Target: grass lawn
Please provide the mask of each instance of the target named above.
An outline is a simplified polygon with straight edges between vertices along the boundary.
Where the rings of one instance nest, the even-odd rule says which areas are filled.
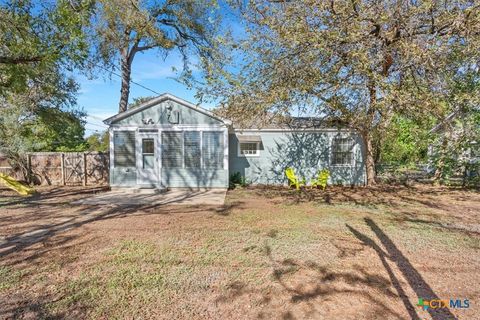
[[[225,207],[151,206],[97,206],[73,205],[71,201],[102,190],[92,188],[46,188],[32,198],[20,198],[5,190],[0,191],[0,318],[34,319],[38,318],[145,319],[465,319],[480,319],[480,194],[476,191],[416,186],[410,187],[343,188],[337,187],[321,191],[298,192],[281,188],[254,188],[228,191]],[[469,299],[470,308],[448,308],[423,310],[417,305],[419,299]]]

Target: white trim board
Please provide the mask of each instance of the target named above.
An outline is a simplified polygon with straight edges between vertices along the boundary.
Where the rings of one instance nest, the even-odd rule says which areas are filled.
[[[245,141],[245,142],[238,141],[237,146],[237,157],[244,158],[242,157],[249,158],[256,158],[260,157],[260,142],[249,142]],[[240,145],[243,143],[249,143],[256,144],[256,154],[242,154],[241,152]]]

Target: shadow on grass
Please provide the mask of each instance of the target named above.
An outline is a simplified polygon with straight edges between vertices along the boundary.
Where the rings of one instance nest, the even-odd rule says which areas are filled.
[[[385,302],[385,297],[396,298],[395,294],[390,288],[390,283],[388,279],[378,275],[374,272],[370,272],[361,267],[351,272],[338,270],[323,266],[311,261],[299,262],[294,259],[276,259],[266,240],[263,250],[272,268],[272,280],[281,287],[281,292],[272,293],[270,288],[267,293],[260,288],[251,288],[246,284],[236,281],[228,285],[228,293],[217,298],[216,303],[230,303],[244,295],[261,295],[262,310],[256,317],[261,318],[272,318],[295,319],[295,307],[300,305],[304,312],[312,318],[321,316],[326,310],[319,305],[319,301],[333,301],[345,298],[353,301],[357,298],[366,300],[373,307],[368,308],[368,316],[373,319],[382,317],[403,318],[400,314]],[[278,303],[285,306],[281,310],[282,314],[278,316]],[[369,290],[376,292],[381,294],[371,294]],[[270,311],[277,315],[268,314]]]
[[[249,188],[259,196],[270,198],[278,197],[295,204],[303,202],[319,202],[329,204],[349,203],[360,206],[375,207],[382,205],[388,206],[394,208],[399,208],[406,204],[421,206],[433,209],[446,210],[450,210],[452,205],[446,202],[438,201],[439,197],[444,196],[452,197],[453,192],[463,192],[456,197],[457,200],[462,201],[472,200],[472,198],[465,197],[463,193],[467,193],[472,196],[479,196],[480,194],[474,190],[444,187],[416,186],[380,185],[368,187],[348,186],[329,186],[325,190],[308,188],[297,191],[286,187],[278,186],[257,186]]]
[[[412,319],[420,319],[417,314],[414,308],[396,276],[387,261],[387,259],[394,262],[418,297],[420,299],[430,300],[439,298],[421,275],[397,247],[394,243],[372,219],[366,218],[364,220],[385,248],[386,252],[372,239],[347,224],[347,228],[353,233],[355,237],[374,250],[377,254],[389,276],[391,281],[409,314]],[[436,309],[428,308],[427,310],[432,318],[434,320],[453,319],[457,319],[448,308]]]
[[[121,218],[133,215],[137,216],[157,214],[193,213],[208,210],[215,212],[219,215],[227,215],[237,207],[241,206],[243,202],[235,202],[217,209],[211,206],[187,205],[181,205],[169,206],[173,203],[196,197],[203,192],[197,192],[185,193],[161,203],[155,203],[147,198],[143,199],[142,203],[128,204],[120,204],[112,203],[108,205],[103,204],[93,205],[72,205],[67,202],[59,206],[48,201],[66,194],[71,195],[74,191],[63,193],[56,190],[45,195],[36,195],[34,201],[31,199],[19,200],[11,205],[22,202],[30,211],[15,218],[10,217],[6,215],[0,216],[0,226],[10,228],[27,222],[38,221],[34,226],[16,233],[7,236],[0,240],[0,258],[5,261],[8,257],[16,255],[22,251],[39,243],[43,243],[67,231],[73,230],[93,222],[117,218]],[[64,245],[76,239],[77,235],[69,235],[57,240],[57,245]],[[91,189],[85,192],[77,190],[80,196],[87,194],[91,195]],[[34,255],[38,257],[43,251],[38,250]],[[47,221],[55,218],[55,222]],[[18,262],[26,258],[22,257]]]
[[[357,266],[354,271],[345,271],[339,268],[333,269],[327,266],[323,266],[311,261],[299,262],[293,259],[277,259],[265,239],[264,252],[272,268],[272,280],[282,288],[281,292],[271,294],[256,288],[251,288],[246,284],[236,281],[228,286],[228,293],[219,297],[216,302],[228,303],[244,295],[259,294],[263,296],[261,303],[265,306],[261,307],[267,312],[270,304],[275,313],[274,306],[278,306],[279,301],[286,306],[282,318],[293,318],[294,314],[293,306],[300,303],[307,308],[306,313],[312,315],[316,313],[321,314],[326,311],[319,306],[319,301],[335,300],[345,298],[366,300],[369,306],[368,315],[371,319],[380,318],[403,318],[402,314],[388,303],[388,299],[400,299],[410,319],[421,319],[417,312],[419,308],[408,294],[405,286],[398,276],[399,271],[410,287],[415,292],[416,298],[427,300],[440,299],[434,291],[408,259],[382,229],[372,219],[364,218],[365,223],[375,235],[376,239],[370,237],[347,224],[346,226],[365,248],[372,248],[376,253],[389,277],[384,277],[374,270]],[[458,319],[448,308],[435,309],[426,309],[433,320]],[[357,254],[362,248],[353,248],[353,250],[341,252],[340,256],[349,256]],[[258,318],[266,316],[263,312]],[[288,299],[285,304],[284,297]]]
[[[65,314],[53,314],[49,309],[49,305],[60,300],[52,300],[51,297],[46,296],[44,297],[40,297],[33,299],[22,299],[18,301],[14,299],[11,300],[2,305],[0,309],[0,318],[5,319],[47,319],[51,320],[64,319],[68,316]]]

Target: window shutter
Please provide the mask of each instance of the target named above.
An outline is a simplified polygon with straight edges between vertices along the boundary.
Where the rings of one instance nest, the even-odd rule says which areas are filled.
[[[114,167],[135,167],[135,131],[114,131]]]
[[[183,132],[162,132],[162,144],[163,148],[162,153],[162,166],[168,168],[181,168],[183,165]]]
[[[213,131],[204,131],[203,134],[203,160],[204,168],[210,168],[223,169],[224,145],[223,132]]]
[[[200,168],[201,164],[201,160],[200,137],[200,132],[196,131],[184,131],[184,158],[185,168]]]

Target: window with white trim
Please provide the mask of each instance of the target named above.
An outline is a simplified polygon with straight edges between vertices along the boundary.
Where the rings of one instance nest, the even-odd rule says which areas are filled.
[[[162,131],[162,167],[167,168],[206,168],[223,169],[224,163],[224,133],[220,131]]]
[[[239,142],[239,146],[238,153],[239,156],[258,156],[259,154],[259,143],[257,142]]]
[[[353,151],[354,147],[354,140],[351,138],[342,138],[338,137],[333,139],[332,146],[332,162],[331,160],[332,165],[353,165],[354,153]]]

